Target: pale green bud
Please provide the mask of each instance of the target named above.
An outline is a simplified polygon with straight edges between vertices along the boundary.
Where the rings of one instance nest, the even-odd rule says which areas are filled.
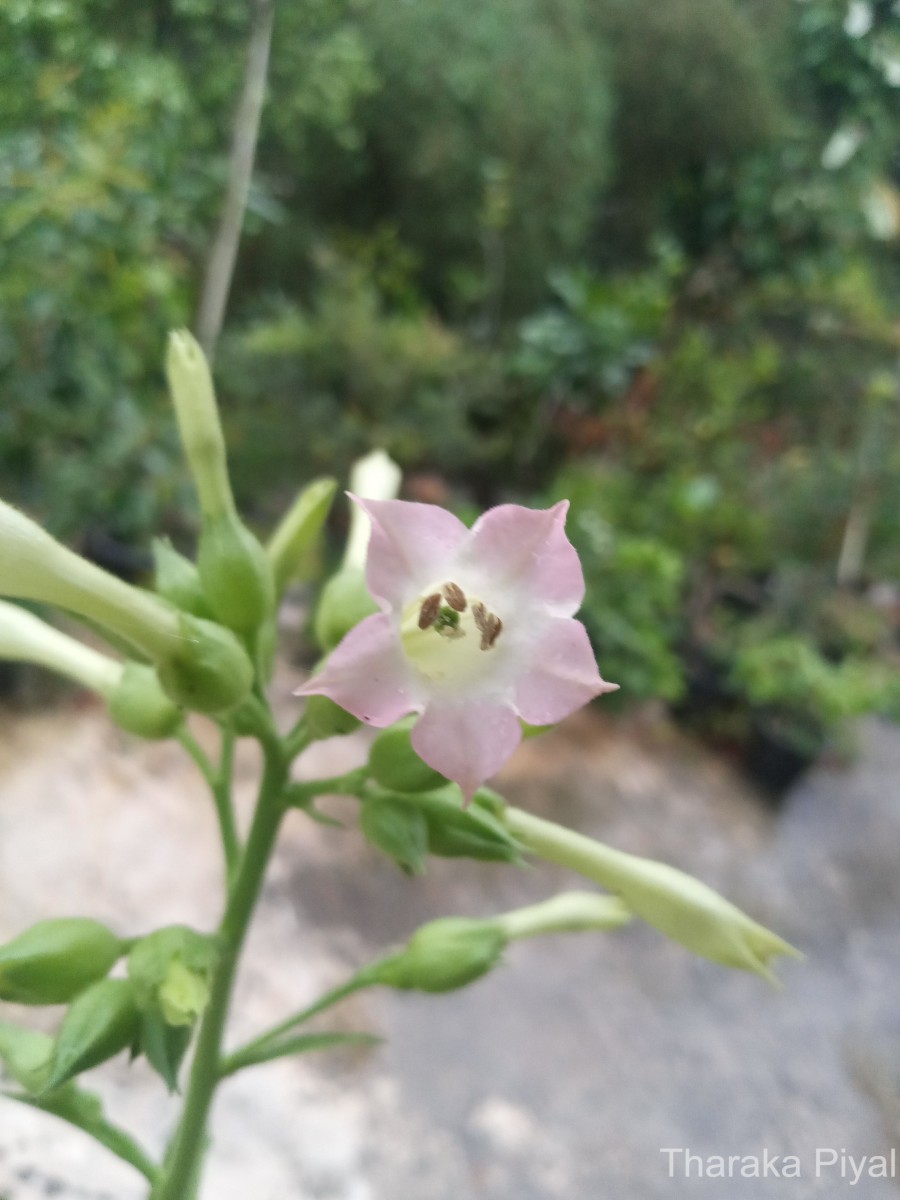
[[[187,456],[205,520],[234,511],[234,504],[227,469],[226,449],[210,369],[200,345],[188,330],[170,332],[166,360],[166,371],[182,442]]]
[[[155,670],[148,665],[131,662],[124,665],[119,682],[107,698],[110,714],[119,726],[128,732],[140,737],[151,739],[165,738],[174,734],[183,721],[183,713],[164,692]]]
[[[374,981],[396,988],[417,990],[435,993],[449,991],[467,985],[487,973],[499,962],[507,942],[507,937],[501,924],[495,921],[464,918],[442,918],[429,923],[417,930],[402,951],[374,968]]]
[[[274,610],[275,592],[271,569],[263,547],[232,510],[204,520],[198,547],[198,569],[204,594],[217,620],[240,633],[249,634],[257,630]]]
[[[104,979],[79,995],[69,1007],[55,1042],[49,1077],[46,1084],[47,1090],[51,1090],[84,1071],[96,1066],[136,1043],[140,1026],[140,1017],[135,1001],[134,989],[129,980]]]
[[[182,613],[179,619],[179,641],[172,647],[168,658],[158,664],[159,679],[170,698],[189,710],[210,713],[223,712],[235,706],[249,694],[253,681],[253,666],[245,650],[231,631],[211,622]]]
[[[40,922],[0,948],[0,999],[20,1004],[41,1005],[67,1003],[93,983],[105,977],[123,951],[119,938],[100,922],[85,918],[59,918]]]
[[[410,732],[417,718],[413,717],[403,720],[385,730],[376,737],[370,749],[368,766],[372,778],[381,786],[394,791],[408,793],[427,791],[447,785],[447,780],[422,760],[412,747]]]
[[[18,605],[0,601],[0,659],[29,662],[47,668],[105,696],[110,696],[121,680],[122,668],[119,663],[55,628]]]
[[[307,564],[320,537],[337,487],[335,479],[322,478],[312,482],[300,492],[270,538],[266,551],[275,581],[276,591],[280,596],[291,579],[308,576]]]
[[[142,1011],[159,1015],[170,1026],[192,1026],[208,1005],[212,975],[218,958],[214,941],[185,926],[172,926],[158,930],[139,941],[130,952],[128,962],[129,977],[134,985],[138,1004]]]
[[[364,499],[381,500],[391,500],[398,496],[402,480],[402,470],[383,450],[377,449],[353,463],[350,474],[349,489],[352,494]],[[366,561],[371,525],[369,517],[358,505],[353,505],[351,511],[351,524],[344,559],[344,566],[363,568]]]
[[[378,607],[368,590],[363,572],[359,567],[345,566],[329,579],[322,589],[313,624],[315,637],[323,650],[330,652],[350,630],[366,617],[378,611]]]
[[[575,870],[621,897],[630,910],[666,935],[701,956],[724,965],[753,971],[774,984],[776,980],[768,964],[779,956],[802,957],[791,945],[752,919],[705,884],[668,865],[621,852],[508,805],[503,815],[504,822],[526,849],[547,860]]]
[[[152,546],[155,567],[154,584],[156,592],[180,610],[208,619],[212,614],[204,594],[199,572],[196,565],[174,548],[168,538],[155,538]]]

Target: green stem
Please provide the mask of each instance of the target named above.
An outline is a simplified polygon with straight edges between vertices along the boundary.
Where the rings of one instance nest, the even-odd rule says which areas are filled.
[[[279,1041],[267,1042],[252,1052],[241,1052],[231,1056],[223,1062],[222,1077],[226,1077],[246,1068],[267,1063],[283,1057],[306,1053],[315,1050],[354,1045],[372,1046],[381,1042],[381,1038],[372,1034],[362,1033],[321,1032],[295,1035]]]
[[[311,801],[322,795],[339,795],[358,796],[368,777],[367,768],[359,768],[338,776],[291,783],[287,796],[289,806],[303,808]]]
[[[203,1153],[208,1117],[215,1089],[218,1082],[221,1045],[238,959],[275,842],[284,811],[283,794],[287,777],[287,762],[276,739],[265,739],[266,762],[254,819],[244,853],[236,874],[219,932],[221,955],[212,986],[209,1005],[200,1030],[182,1117],[165,1164],[163,1182],[152,1192],[152,1200],[184,1200],[196,1172],[197,1159]]]
[[[290,762],[294,759],[316,740],[306,726],[305,716],[301,716],[284,739],[285,754]]]
[[[310,1006],[293,1015],[228,1056],[222,1061],[219,1074],[223,1077],[231,1074],[252,1062],[258,1061],[257,1056],[272,1041],[281,1037],[348,996],[365,987],[370,986],[377,981],[370,977],[369,968],[352,977],[349,981],[326,993]]]
[[[178,734],[178,740],[197,766],[206,781],[214,800],[228,879],[233,877],[240,851],[231,796],[231,784],[234,744],[234,733],[227,730],[223,731],[221,761],[218,771],[214,768],[205,752],[187,728],[183,726]]]
[[[160,1169],[134,1140],[123,1130],[89,1111],[69,1102],[71,1097],[64,1095],[55,1101],[52,1096],[42,1100],[23,1093],[3,1092],[4,1096],[53,1115],[86,1132],[112,1153],[133,1167],[153,1184],[161,1179]]]

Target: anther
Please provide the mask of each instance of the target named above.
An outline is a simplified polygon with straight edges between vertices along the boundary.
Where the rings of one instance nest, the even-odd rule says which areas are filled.
[[[420,630],[425,630],[433,626],[438,618],[442,602],[442,596],[438,593],[434,593],[423,600],[420,610],[418,621],[418,626]]]
[[[472,614],[478,631],[483,635],[485,634],[487,627],[488,614],[484,604],[479,601],[475,601],[472,606]]]
[[[443,589],[443,594],[451,608],[460,613],[464,612],[467,607],[467,600],[465,595],[461,588],[455,583],[449,582],[444,584]]]
[[[492,614],[487,617],[487,624],[485,629],[481,631],[482,634],[480,646],[481,650],[491,649],[502,631],[502,619]]]

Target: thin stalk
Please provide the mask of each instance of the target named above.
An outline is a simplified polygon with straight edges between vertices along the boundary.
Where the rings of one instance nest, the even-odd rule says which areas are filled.
[[[278,1039],[350,995],[377,982],[365,971],[359,973],[343,984],[327,992],[312,1005],[293,1015],[223,1059],[219,1069],[222,1077],[232,1074],[243,1066],[258,1061],[257,1057],[274,1039]]]
[[[219,768],[215,769],[203,749],[184,725],[178,734],[178,740],[203,775],[213,797],[226,866],[227,878],[231,880],[237,865],[240,850],[235,823],[231,794],[231,779],[233,759],[234,735],[227,731],[223,732],[222,756]]]
[[[238,960],[274,845],[284,811],[283,796],[287,774],[287,764],[277,742],[267,740],[265,768],[253,822],[245,850],[236,874],[219,932],[221,955],[212,985],[209,1005],[200,1030],[181,1121],[174,1137],[164,1170],[163,1182],[152,1192],[152,1200],[184,1200],[196,1178],[197,1160],[203,1152],[209,1113],[219,1074],[221,1046]]]
[[[366,1033],[321,1032],[295,1035],[280,1041],[267,1042],[254,1052],[231,1056],[223,1065],[222,1078],[249,1067],[264,1064],[285,1057],[322,1049],[360,1045],[372,1046],[383,1041],[380,1037]]]
[[[303,808],[311,801],[322,795],[341,795],[358,796],[368,777],[367,768],[359,768],[341,775],[308,781],[302,781],[291,784],[287,796],[287,802],[293,807]]]

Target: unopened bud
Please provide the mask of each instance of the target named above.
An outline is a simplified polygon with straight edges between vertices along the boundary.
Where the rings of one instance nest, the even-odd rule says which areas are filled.
[[[139,1031],[140,1019],[132,984],[128,980],[104,979],[79,995],[70,1006],[56,1039],[46,1089],[51,1090],[84,1071],[102,1063],[136,1042]]]
[[[167,738],[177,730],[183,721],[183,713],[164,692],[154,669],[148,665],[131,662],[125,665],[119,682],[108,698],[109,711],[116,723],[126,731],[140,737],[151,739]]]
[[[216,618],[230,628],[244,634],[255,632],[273,611],[275,594],[271,567],[260,543],[233,511],[204,519],[198,550],[198,568],[205,596]]]
[[[336,490],[336,481],[328,477],[314,481],[302,490],[273,533],[266,547],[267,556],[274,576],[277,594],[281,594],[291,579],[309,577],[308,563],[319,540]]]
[[[29,662],[47,668],[107,697],[118,686],[122,671],[121,664],[55,628],[18,605],[0,601],[0,659]]]
[[[192,334],[185,329],[170,332],[166,360],[166,372],[175,408],[181,439],[187,456],[205,520],[233,511],[234,506],[227,468],[226,451],[210,369],[202,349]]]
[[[499,962],[507,942],[506,934],[499,922],[464,918],[441,918],[418,929],[401,952],[376,966],[374,980],[392,987],[436,993],[448,991],[465,986],[487,973]]]
[[[42,921],[0,948],[0,999],[26,1005],[45,1005],[67,1003],[92,984],[105,977],[120,955],[121,945],[119,938],[100,922],[85,918],[62,918]]]
[[[422,760],[413,748],[410,735],[416,718],[406,718],[380,733],[372,743],[369,756],[369,770],[372,777],[381,786],[394,791],[412,793],[432,790],[447,785],[447,780]]]
[[[349,491],[353,496],[374,500],[391,500],[398,496],[402,480],[402,470],[382,449],[376,449],[354,463],[350,471]],[[361,568],[365,565],[371,529],[371,519],[357,503],[351,508],[351,521],[344,559],[344,566]]]
[[[361,725],[360,720],[342,708],[329,698],[321,695],[312,695],[307,697],[304,713],[304,719],[307,730],[314,740],[323,740],[330,737],[343,736],[353,731]]]

